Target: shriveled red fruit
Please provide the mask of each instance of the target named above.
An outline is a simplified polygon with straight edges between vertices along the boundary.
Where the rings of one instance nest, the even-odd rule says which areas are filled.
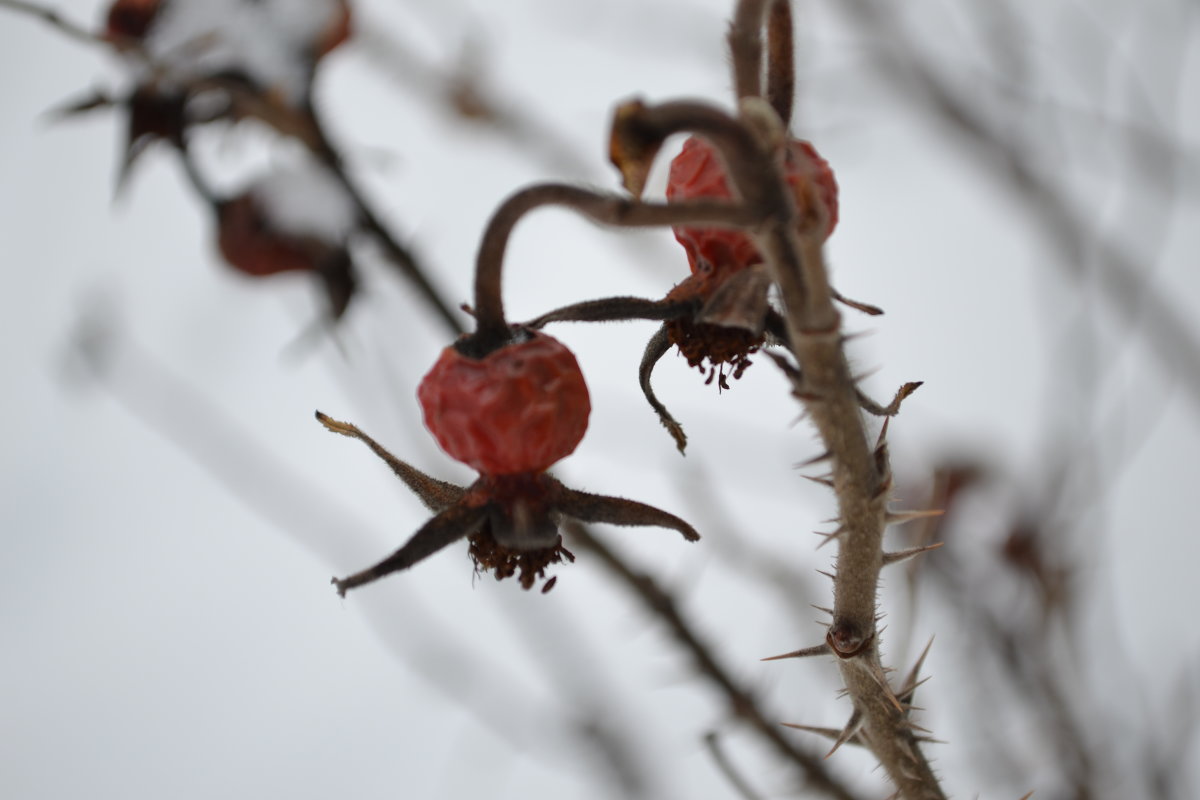
[[[157,16],[163,0],[117,0],[110,6],[106,19],[105,38],[113,42],[120,40],[141,40],[147,35]]]
[[[454,458],[489,476],[540,472],[574,451],[585,434],[591,404],[584,379],[574,355],[556,339],[539,332],[530,332],[527,339],[501,347],[478,359],[464,355],[453,346],[447,347],[417,390],[426,425],[444,450]]]
[[[826,220],[825,238],[832,234],[838,219],[838,187],[831,168],[807,141],[793,139],[789,143],[784,162],[785,176],[792,189],[797,208],[802,217],[815,214]],[[725,168],[715,147],[704,138],[693,136],[685,142],[682,152],[671,163],[666,197],[672,201],[702,198],[730,198],[732,194],[725,176]],[[749,236],[739,231],[678,225],[674,230],[677,240],[685,247],[693,273],[704,271],[728,273],[762,261]]]
[[[218,242],[221,253],[227,262],[240,272],[256,277],[290,271],[310,271],[315,269],[317,262],[316,243],[283,233],[274,227],[264,213],[256,197],[248,192],[220,204],[218,211]]]

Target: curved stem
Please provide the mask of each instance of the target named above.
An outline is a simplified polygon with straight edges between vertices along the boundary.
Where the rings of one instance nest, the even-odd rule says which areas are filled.
[[[639,384],[645,397],[658,416],[661,422],[673,438],[681,454],[685,452],[687,438],[681,426],[657,398],[652,388],[650,381],[654,368],[671,346],[667,326],[663,324],[648,342],[639,369]]]
[[[701,224],[717,227],[745,228],[754,221],[742,206],[723,201],[703,201],[667,204],[642,203],[623,196],[602,193],[566,184],[545,183],[529,186],[509,196],[494,213],[482,237],[476,264],[474,310],[478,327],[475,335],[484,348],[508,339],[509,333],[502,300],[502,275],[504,255],[513,229],[525,215],[538,208],[550,205],[563,206],[603,224],[621,227],[644,227]]]

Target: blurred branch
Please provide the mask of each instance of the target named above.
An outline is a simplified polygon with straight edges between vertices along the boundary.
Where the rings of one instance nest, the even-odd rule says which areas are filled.
[[[673,597],[650,577],[635,570],[583,525],[573,521],[567,524],[566,529],[574,542],[599,557],[601,564],[641,600],[646,607],[666,624],[682,647],[691,654],[699,672],[717,687],[727,698],[732,713],[748,722],[758,735],[782,757],[799,768],[807,779],[809,787],[841,800],[854,800],[857,796],[829,772],[820,758],[796,747],[785,737],[775,715],[766,713],[760,706],[751,689],[739,683],[721,663],[713,650],[696,631],[694,624],[680,611]]]
[[[0,8],[6,8],[38,18],[68,37],[88,44],[99,45],[107,48],[111,45],[100,36],[73,22],[64,17],[56,10],[37,3],[25,2],[21,0],[0,0]]]
[[[167,366],[118,333],[114,320],[94,315],[81,320],[74,337],[69,363],[103,388],[138,422],[169,442],[251,512],[324,561],[340,564],[342,549],[350,536],[363,536],[367,526],[354,520],[355,512],[332,503],[322,487],[314,485],[257,442],[255,434],[208,399],[198,387],[173,374]],[[436,620],[437,614],[410,592],[404,599],[404,631],[397,630],[394,610],[366,600],[366,619],[384,647],[411,671],[515,750],[558,764],[553,745],[562,731],[582,741],[585,751],[601,753],[610,765],[601,774],[623,791],[636,784],[639,768],[629,753],[627,732],[617,733],[597,708],[586,714],[574,696],[565,697],[568,712],[553,712],[524,688],[526,680],[489,659],[485,651],[458,643],[447,625],[420,625],[421,620]],[[484,692],[471,691],[446,664],[471,665],[471,674],[488,676]],[[338,547],[327,534],[338,530]],[[505,687],[503,693],[490,690],[497,685]]]
[[[364,193],[349,174],[339,150],[335,147],[314,107],[310,106],[307,111],[313,137],[312,150],[333,174],[353,201],[366,228],[380,244],[389,259],[415,288],[450,333],[456,336],[466,332],[459,316],[441,296],[412,252],[400,242],[376,213]]]
[[[235,120],[250,116],[264,122],[280,134],[301,141],[329,169],[354,203],[364,227],[380,244],[388,259],[413,286],[451,334],[458,335],[465,331],[459,316],[441,296],[412,252],[393,234],[375,211],[365,194],[347,172],[344,160],[329,136],[325,126],[311,102],[306,102],[302,108],[293,108],[242,76],[221,73],[207,76],[186,76],[180,79],[182,86],[178,91],[185,97],[216,89],[224,93],[230,106],[220,115]],[[52,9],[19,0],[0,0],[0,6],[38,17],[71,38],[100,44],[112,49],[134,54],[149,65],[157,76],[171,75],[171,64],[157,62],[138,42],[112,42],[68,21]],[[185,161],[185,166],[196,184],[195,165]],[[195,125],[195,121],[181,120],[183,126]],[[101,100],[114,105],[111,100],[98,95]]]
[[[580,156],[569,142],[553,130],[550,124],[535,115],[529,104],[503,95],[488,84],[486,65],[480,63],[483,51],[474,41],[466,43],[458,60],[448,67],[423,60],[411,48],[377,26],[369,26],[356,33],[359,47],[375,62],[398,81],[466,122],[491,128],[521,150],[543,162],[554,172],[569,172],[584,176],[594,171],[590,161]]]
[[[1083,581],[1081,552],[1066,541],[1067,528],[1051,519],[1043,510],[1028,510],[1013,520],[1000,520],[1009,530],[1001,548],[984,552],[985,560],[968,559],[966,544],[981,539],[977,518],[963,516],[962,504],[973,490],[995,482],[999,471],[977,460],[948,462],[934,472],[929,486],[930,502],[946,508],[946,516],[923,521],[917,535],[918,543],[936,538],[952,544],[922,566],[943,598],[939,606],[961,617],[961,628],[973,635],[963,650],[974,661],[967,684],[976,692],[971,707],[978,734],[989,739],[984,767],[1008,778],[1037,773],[1025,740],[1033,740],[1053,754],[1050,760],[1063,797],[1121,800],[1130,796],[1162,798],[1190,797],[1184,753],[1195,743],[1194,699],[1186,692],[1166,690],[1167,712],[1154,712],[1139,694],[1151,685],[1163,690],[1163,685],[1122,678],[1121,692],[1113,696],[1090,690],[1092,659],[1078,652],[1084,642],[1074,610],[1094,605],[1108,591]],[[1116,646],[1101,651],[1107,674],[1124,672],[1127,656]],[[997,735],[996,730],[1012,730],[1005,718],[1015,714],[1023,718],[1021,735]],[[1094,496],[1081,493],[1071,506],[1077,518]],[[1135,730],[1140,713],[1144,735]],[[1088,529],[1089,547],[1096,531]],[[1031,505],[1018,498],[1018,507]]]
[[[726,754],[720,742],[720,735],[715,731],[711,731],[703,737],[706,747],[721,772],[726,777],[730,784],[744,800],[761,800],[761,796],[755,792],[738,772]]]
[[[1168,374],[1182,383],[1192,403],[1200,408],[1200,342],[1188,319],[1141,274],[1141,266],[1117,241],[1095,232],[1059,185],[1032,165],[1028,155],[990,123],[971,99],[957,90],[929,61],[884,4],[873,0],[850,0],[842,5],[860,27],[870,32],[882,51],[881,76],[903,89],[913,89],[950,128],[972,144],[983,148],[995,157],[981,161],[993,167],[1005,184],[1024,201],[1032,219],[1038,222],[1064,253],[1055,263],[1077,281],[1089,274],[1079,256],[1089,243],[1096,253],[1094,271],[1106,298],[1127,323],[1139,322],[1151,349]]]

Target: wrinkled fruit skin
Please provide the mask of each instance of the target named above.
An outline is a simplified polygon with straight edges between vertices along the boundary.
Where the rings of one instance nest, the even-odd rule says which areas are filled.
[[[502,347],[477,360],[464,355],[452,346],[446,348],[417,390],[426,425],[447,454],[486,475],[505,475],[540,472],[574,451],[585,434],[591,404],[584,379],[574,355],[558,341],[542,333],[532,333],[529,339]]]
[[[832,234],[838,219],[838,187],[831,168],[807,141],[791,140],[785,155],[785,177],[792,189],[797,208],[802,218],[814,214],[826,219],[825,238]],[[666,194],[669,201],[709,198],[731,198],[732,194],[725,177],[725,168],[714,146],[702,138],[693,136],[685,142],[682,152],[672,160]],[[677,240],[685,247],[693,274],[713,272],[726,274],[762,261],[750,238],[739,231],[679,226],[674,228]]]

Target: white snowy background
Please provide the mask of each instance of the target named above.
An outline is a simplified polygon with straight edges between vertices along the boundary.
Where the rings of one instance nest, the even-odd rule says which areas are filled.
[[[322,430],[313,409],[356,423],[402,457],[444,478],[470,480],[468,471],[439,452],[418,422],[414,386],[449,339],[372,247],[356,249],[364,286],[333,341],[297,351],[293,341],[322,308],[316,287],[301,275],[251,282],[219,263],[210,212],[186,190],[177,161],[152,148],[114,200],[122,126],[110,111],[53,124],[44,112],[91,87],[123,85],[116,58],[0,8],[0,359],[4,377],[0,487],[0,796],[9,798],[414,797],[612,797],[604,760],[578,723],[608,725],[649,777],[648,798],[733,797],[701,739],[717,729],[746,776],[769,797],[785,796],[797,778],[744,732],[659,623],[582,552],[547,597],[473,575],[463,547],[450,548],[412,570],[339,599],[328,581],[390,554],[424,520],[424,509],[363,446]],[[800,2],[798,135],[811,139],[838,172],[843,218],[827,249],[839,290],[887,309],[880,319],[845,312],[856,362],[881,400],[906,380],[925,380],[892,427],[893,466],[901,483],[918,483],[945,452],[983,453],[1021,490],[1044,479],[1055,426],[1096,424],[1072,418],[1084,377],[1100,374],[1110,461],[1094,464],[1104,489],[1078,529],[1095,540],[1083,568],[1104,599],[1083,616],[1096,653],[1122,652],[1135,666],[1137,689],[1086,656],[1078,669],[1091,702],[1119,715],[1126,702],[1166,710],[1185,664],[1195,685],[1200,515],[1195,500],[1200,414],[1136,332],[1108,310],[1094,279],[1071,280],[1035,214],[996,179],[993,165],[931,118],[928,107],[878,77],[875,42],[848,25],[833,3]],[[731,99],[723,41],[729,0],[578,2],[357,3],[356,38],[325,59],[315,99],[351,166],[389,222],[428,264],[451,302],[468,301],[475,246],[490,212],[518,186],[559,178],[617,189],[605,152],[611,107],[627,97]],[[760,664],[759,658],[818,641],[817,611],[792,607],[731,563],[745,541],[796,567],[809,602],[826,604],[829,549],[814,553],[812,531],[834,512],[830,495],[791,468],[820,450],[779,375],[762,359],[723,395],[670,354],[656,370],[656,390],[692,438],[682,459],[637,391],[636,367],[652,323],[554,328],[578,355],[594,397],[590,433],[559,473],[570,486],[642,499],[692,519],[706,540],[690,546],[666,530],[601,528],[598,535],[674,590],[704,636],[784,721],[837,726],[847,715],[832,663]],[[1021,13],[1035,70],[1019,88],[1044,120],[1014,119],[1012,129],[1057,137],[1036,169],[1055,170],[1096,229],[1141,256],[1147,279],[1182,312],[1200,305],[1196,180],[1180,171],[1172,214],[1145,220],[1135,168],[1106,159],[1114,119],[1157,120],[1195,152],[1198,69],[1191,46],[1165,88],[1146,37],[1163,28],[1185,37],[1197,22],[1168,3],[1105,2],[1084,13],[1064,3]],[[662,296],[686,267],[670,232],[607,232],[560,211],[541,211],[520,224],[507,260],[507,304],[517,320],[575,300],[614,294]],[[980,775],[962,632],[931,596],[908,618],[899,575],[884,577],[887,657],[903,669],[935,632],[923,723],[948,743],[930,751],[953,796],[1014,797],[1038,785],[1039,775]],[[485,88],[539,120],[559,144],[510,137],[453,116],[418,63],[449,71],[469,51]],[[248,125],[204,132],[200,156],[228,185],[297,153]],[[914,3],[905,18],[939,53],[960,84],[999,92],[971,70],[979,47],[937,4]],[[827,763],[870,796],[887,794],[868,757],[843,750]],[[112,356],[99,376],[82,367],[77,342],[99,324]],[[1081,64],[1047,68],[1091,47],[1111,54],[1112,74],[1098,77]],[[99,25],[104,9],[89,0],[57,2],[68,18]],[[980,519],[978,548],[994,547],[1005,521]],[[1093,125],[1079,108],[1098,95],[1108,103]],[[1113,75],[1142,75],[1140,94]]]

